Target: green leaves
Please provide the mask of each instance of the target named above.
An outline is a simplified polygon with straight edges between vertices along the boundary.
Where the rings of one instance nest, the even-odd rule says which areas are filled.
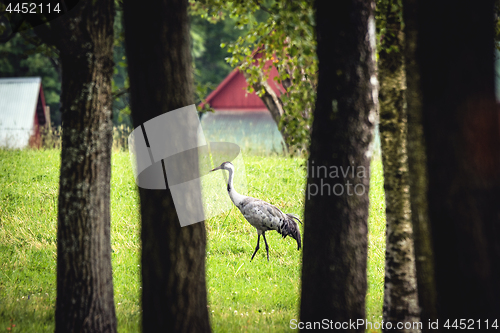
[[[254,91],[254,84],[268,79],[270,70],[268,66],[269,61],[275,66],[279,74],[277,81],[285,87],[285,92],[280,86],[281,92],[280,101],[285,113],[281,118],[279,127],[292,153],[307,151],[309,144],[310,130],[312,122],[312,111],[315,103],[317,74],[316,41],[314,27],[314,13],[311,1],[288,1],[284,0],[270,1],[241,1],[227,2],[216,0],[210,0],[198,1],[190,0],[192,12],[201,15],[209,20],[220,20],[227,16],[235,19],[235,29],[248,29],[247,33],[243,36],[230,43],[221,43],[220,48],[226,48],[230,55],[226,60],[232,67],[238,67],[244,72],[247,79],[249,94]],[[258,16],[265,12],[266,19],[258,21]],[[265,92],[263,87],[256,93],[262,96]]]

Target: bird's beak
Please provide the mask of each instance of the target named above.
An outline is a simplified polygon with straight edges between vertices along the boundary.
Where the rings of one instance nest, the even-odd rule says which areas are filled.
[[[217,167],[211,170],[210,172],[217,171],[215,170],[220,170],[221,168],[221,166],[220,166],[218,167]]]

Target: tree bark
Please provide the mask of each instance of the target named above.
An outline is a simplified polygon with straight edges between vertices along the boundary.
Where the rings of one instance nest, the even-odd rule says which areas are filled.
[[[319,63],[318,92],[312,132],[306,195],[301,307],[300,311],[301,321],[314,322],[327,318],[336,322],[347,322],[365,318],[365,297],[367,285],[366,273],[367,255],[367,225],[369,201],[368,197],[370,161],[369,150],[376,118],[375,102],[377,97],[374,67],[375,30],[373,15],[375,2],[357,0],[342,2],[332,2],[324,0],[317,0],[315,4],[318,42],[317,52]],[[348,331],[364,332],[364,325],[355,328],[349,327]],[[335,176],[335,168],[349,172]],[[321,167],[326,167],[327,173],[321,171]],[[313,190],[323,191],[314,195]]]
[[[142,226],[141,231],[142,249],[141,262],[143,287],[142,300],[143,315],[142,322],[144,332],[210,332],[207,305],[205,270],[206,232],[204,222],[191,225],[181,228],[170,190],[148,190],[140,188]],[[124,13],[126,48],[130,81],[130,91],[132,116],[135,127],[159,115],[194,103],[193,96],[192,65],[190,51],[187,0],[163,0],[147,5],[140,1],[126,0],[124,4]]]
[[[260,98],[266,106],[270,112],[273,119],[279,127],[281,118],[284,114],[283,106],[281,101],[277,95],[267,82],[263,80],[254,84],[253,87],[256,92],[259,92],[263,88],[265,92]]]
[[[265,79],[263,76],[260,81],[261,82],[254,83],[253,87],[256,92],[258,92],[262,89],[264,89],[264,94],[261,96],[259,96],[269,111],[279,130],[283,137],[283,141],[285,142],[287,152],[289,149],[289,139],[288,134],[285,127],[280,125],[281,119],[284,115],[284,111],[282,101]]]
[[[435,332],[425,323],[435,322],[437,318],[437,306],[434,258],[434,254],[431,239],[431,227],[428,212],[427,192],[428,188],[427,149],[423,131],[422,98],[420,71],[416,56],[417,38],[419,34],[417,22],[418,0],[403,0],[403,18],[405,25],[404,29],[405,41],[404,52],[407,88],[406,93],[408,128],[408,160],[410,176],[410,197],[415,255],[417,278],[418,300],[421,310],[420,316],[423,323],[423,332]]]
[[[493,1],[471,2],[458,6],[452,1],[437,2],[421,0],[418,15],[417,62],[421,75],[421,83],[424,137],[427,144],[427,163],[429,184],[427,198],[435,260],[435,270],[438,318],[443,321],[447,319],[497,319],[500,307],[500,245],[498,241],[500,228],[500,139],[499,120],[494,88],[494,32]]]
[[[96,2],[82,2],[68,14],[46,25],[37,27],[35,31],[43,41],[56,46],[59,50],[62,70],[62,92],[61,96],[63,129],[58,213],[57,274],[56,332],[116,332],[116,321],[113,294],[110,234],[110,188],[112,132],[112,114],[111,83],[113,71],[113,35],[114,1],[103,0]],[[35,24],[35,18],[30,15],[29,22]]]
[[[380,82],[379,100],[380,110],[380,127],[382,158],[384,169],[384,184],[386,204],[386,247],[385,270],[384,316],[384,322],[391,322],[394,329],[399,321],[412,323],[420,321],[419,312],[411,215],[407,153],[407,127],[405,94],[406,84],[405,79],[403,49],[404,38],[400,16],[402,8],[392,1],[388,1],[381,10],[385,14],[386,32],[382,37],[379,55],[378,70]],[[412,327],[411,329],[401,329],[400,332],[420,332]]]

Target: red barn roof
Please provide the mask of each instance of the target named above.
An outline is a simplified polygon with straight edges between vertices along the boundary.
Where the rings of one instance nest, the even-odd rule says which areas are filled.
[[[206,99],[206,102],[214,109],[218,111],[266,111],[267,109],[265,105],[256,93],[248,93],[246,90],[248,85],[242,72],[240,72],[239,68],[236,68],[224,79],[214,91],[210,93]],[[285,91],[282,85],[273,79],[278,76],[278,70],[272,65],[272,61],[268,61],[264,68],[266,69],[271,67],[268,80],[268,83],[278,96]],[[255,51],[254,55],[254,59],[260,58],[261,54]],[[203,107],[205,102],[199,105]]]

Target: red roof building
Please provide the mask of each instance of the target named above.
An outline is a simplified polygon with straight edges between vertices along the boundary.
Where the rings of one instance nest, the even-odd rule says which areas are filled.
[[[249,94],[247,91],[248,84],[243,73],[237,68],[236,68],[225,78],[213,92],[208,95],[206,102],[216,111],[267,111],[266,106],[255,92]],[[268,61],[264,67],[267,71],[271,66],[269,77],[267,81],[270,86],[278,96],[285,91],[282,85],[273,79],[278,76],[278,71],[273,65],[271,68],[272,61]],[[256,53],[253,58],[258,60],[262,56],[260,53]],[[203,107],[206,103],[201,103],[200,106]]]
[[[281,154],[285,150],[282,136],[270,113],[260,98],[255,92],[251,93],[246,92],[248,85],[244,75],[238,68],[231,72],[207,98],[205,103],[200,103],[201,108],[207,102],[215,111],[214,113],[208,112],[204,113],[201,119],[203,130],[207,141],[216,142],[232,142],[238,144],[244,151],[268,154],[275,153]],[[286,90],[274,79],[278,74],[276,67],[272,66],[272,61],[268,61],[265,66],[266,70],[270,68],[268,83],[278,96]],[[261,55],[256,53],[253,58],[258,59]]]

